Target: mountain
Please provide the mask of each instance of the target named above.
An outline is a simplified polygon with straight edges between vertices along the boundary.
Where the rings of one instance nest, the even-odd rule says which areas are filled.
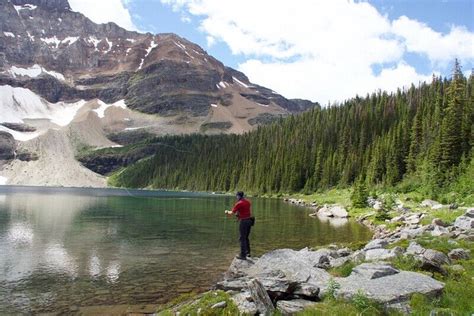
[[[269,89],[250,82],[245,74],[226,66],[195,44],[174,34],[153,34],[128,31],[113,23],[96,24],[80,13],[72,11],[67,0],[0,0],[0,132],[0,144],[9,144],[9,151],[13,148],[16,159],[0,162],[0,169],[9,184],[87,185],[100,186],[105,185],[105,179],[81,166],[75,159],[84,149],[121,146],[107,136],[119,133],[123,139],[139,131],[154,135],[200,133],[210,134],[223,133],[242,133],[293,113],[298,113],[319,105],[305,100],[290,100]],[[0,158],[12,155],[0,153]],[[14,145],[7,134],[15,139]]]

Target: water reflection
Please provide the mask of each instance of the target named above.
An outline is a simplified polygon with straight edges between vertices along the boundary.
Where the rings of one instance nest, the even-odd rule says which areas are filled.
[[[223,216],[223,210],[233,203],[232,197],[172,197],[164,195],[159,198],[109,197],[95,197],[70,194],[9,194],[0,199],[0,299],[0,314],[14,312],[57,312],[68,313],[71,305],[83,306],[162,302],[181,293],[207,288],[220,277],[238,250],[238,227],[236,222]],[[323,221],[309,217],[307,210],[282,203],[277,200],[253,199],[257,223],[252,232],[253,252],[257,255],[275,248],[299,248],[340,241],[363,240],[369,238],[370,233],[363,227],[347,220]]]

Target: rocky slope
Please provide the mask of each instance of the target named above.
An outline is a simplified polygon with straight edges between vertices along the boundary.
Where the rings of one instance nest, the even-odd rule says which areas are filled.
[[[283,315],[293,315],[306,309],[315,314],[326,314],[322,308],[325,304],[342,306],[345,310],[356,301],[366,300],[366,305],[372,301],[379,310],[372,314],[420,314],[412,310],[411,301],[414,294],[426,296],[430,300],[434,299],[435,304],[452,302],[442,308],[427,307],[429,315],[447,314],[451,315],[462,314],[463,306],[457,306],[458,294],[465,290],[458,285],[465,286],[468,292],[470,288],[462,282],[471,280],[472,269],[471,256],[472,242],[474,238],[474,208],[465,208],[464,213],[456,218],[453,223],[445,223],[439,219],[434,219],[431,224],[421,225],[420,218],[436,211],[438,215],[440,210],[449,213],[453,211],[437,202],[426,200],[419,205],[422,213],[414,212],[407,207],[399,208],[396,212],[403,214],[391,220],[400,224],[394,231],[388,230],[385,224],[375,225],[365,219],[370,213],[362,216],[358,219],[374,230],[373,239],[364,245],[358,245],[355,250],[353,245],[331,245],[315,250],[307,248],[298,251],[290,249],[278,249],[264,254],[258,258],[249,258],[245,260],[234,259],[222,280],[216,284],[216,288],[225,291],[230,296],[226,303],[233,302],[242,314],[256,315],[271,314],[276,310]],[[331,221],[339,219],[335,214],[328,215],[328,211],[336,207],[306,205],[301,200],[289,199],[289,203],[313,207],[318,217]],[[178,311],[182,306],[173,306],[170,311]],[[376,211],[383,204],[374,203]],[[366,310],[371,305],[361,306]],[[215,303],[210,309],[218,308]]]
[[[0,157],[4,166],[0,176],[7,177],[9,184],[91,185],[106,184],[98,174],[95,180],[83,180],[90,178],[89,171],[84,171],[74,158],[84,148],[119,146],[105,137],[107,134],[143,130],[155,135],[190,133],[243,133],[282,116],[303,111],[318,104],[303,100],[289,100],[269,89],[251,83],[244,74],[222,64],[197,45],[174,34],[144,34],[125,30],[113,23],[95,24],[82,14],[72,11],[67,0],[0,0],[0,131],[12,135],[15,141],[5,134],[1,135]],[[61,156],[53,170],[38,174],[38,168],[44,168],[51,162],[47,152]],[[62,181],[67,164],[77,166],[77,177],[72,176],[70,181]],[[31,159],[9,162],[23,153]],[[34,167],[30,160],[36,161]]]

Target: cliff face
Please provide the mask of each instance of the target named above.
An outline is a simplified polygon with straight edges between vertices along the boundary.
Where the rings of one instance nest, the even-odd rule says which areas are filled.
[[[199,46],[173,34],[142,34],[126,30],[112,23],[97,25],[81,14],[71,10],[67,0],[0,0],[0,65],[2,72],[0,84],[28,88],[51,102],[98,98],[106,102],[115,102],[122,99],[132,108],[142,112],[169,116],[174,115],[208,116],[212,104],[228,106],[232,102],[242,107],[249,105],[243,100],[250,101],[254,106],[269,107],[262,112],[284,115],[290,112],[299,112],[312,104],[302,108],[300,103],[288,100],[268,89],[251,84],[244,74],[226,66],[208,54]],[[37,76],[32,76],[31,68],[36,65],[42,69]],[[260,113],[251,113],[249,119]]]

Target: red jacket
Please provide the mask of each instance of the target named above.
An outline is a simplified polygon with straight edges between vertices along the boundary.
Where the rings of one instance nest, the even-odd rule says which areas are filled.
[[[232,213],[237,213],[239,220],[247,219],[251,217],[251,204],[247,199],[243,198],[237,202],[234,206],[232,210]]]

